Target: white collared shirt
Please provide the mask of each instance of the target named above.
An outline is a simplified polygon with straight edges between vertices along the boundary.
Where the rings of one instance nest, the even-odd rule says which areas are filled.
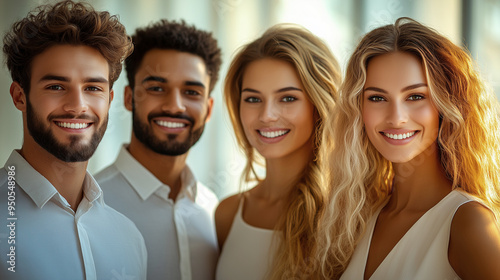
[[[144,241],[140,233],[131,221],[104,203],[101,190],[92,176],[87,172],[83,184],[83,197],[75,213],[65,198],[61,196],[52,184],[32,167],[17,151],[13,151],[0,174],[0,279],[55,279],[70,280],[84,279],[88,280],[101,279],[146,279],[147,254]],[[54,168],[64,172],[64,166],[53,164]],[[15,201],[15,209],[7,207],[10,201]],[[15,175],[10,178],[12,166],[15,167]],[[9,182],[16,182],[14,188]]]
[[[170,188],[159,180],[143,166],[131,156],[124,145],[121,149],[116,162],[97,174],[96,179],[102,187],[106,202],[112,207],[129,217],[138,227],[145,239],[148,252],[148,279],[180,279],[185,280],[196,279],[214,279],[215,270],[218,257],[218,248],[213,217],[218,200],[214,193],[196,180],[188,167],[183,170],[181,176],[182,187],[175,202],[169,198]]]

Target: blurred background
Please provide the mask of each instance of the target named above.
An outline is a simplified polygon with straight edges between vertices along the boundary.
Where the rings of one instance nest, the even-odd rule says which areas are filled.
[[[257,38],[269,27],[277,23],[288,22],[300,24],[325,40],[344,69],[351,53],[362,35],[376,27],[392,23],[401,16],[411,17],[433,28],[459,45],[466,47],[475,59],[483,78],[500,99],[500,0],[350,0],[157,0],[87,0],[98,10],[105,10],[118,15],[130,35],[138,28],[163,18],[174,20],[183,19],[201,29],[212,32],[222,48],[223,60],[220,77],[212,94],[215,100],[214,113],[200,141],[192,148],[188,157],[188,163],[198,179],[213,190],[221,199],[240,190],[240,177],[245,161],[237,146],[222,98],[221,86],[230,61],[239,47]],[[123,89],[126,85],[125,70],[114,85],[115,95],[111,108],[108,128],[102,141],[88,166],[90,172],[95,173],[114,161],[121,145],[130,141],[131,129],[131,114],[123,107]],[[21,114],[13,105],[9,92],[11,80],[2,55],[2,66],[0,70],[0,153],[0,166],[4,164],[13,149],[20,149],[22,142],[22,123]],[[14,22],[26,16],[28,12],[39,5],[55,2],[46,0],[0,0],[0,31],[2,38]]]

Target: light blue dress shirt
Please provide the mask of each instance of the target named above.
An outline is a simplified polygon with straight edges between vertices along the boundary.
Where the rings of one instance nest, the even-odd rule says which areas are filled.
[[[144,240],[135,225],[127,218],[104,203],[101,190],[92,176],[87,172],[83,185],[83,197],[75,213],[65,198],[61,196],[50,182],[33,168],[17,151],[13,151],[5,165],[0,171],[0,279],[28,279],[75,280],[84,279],[88,280],[99,279],[146,279],[147,255]],[[55,164],[53,168],[64,168]]]
[[[188,166],[181,172],[181,189],[175,201],[169,198],[170,187],[161,182],[129,153],[124,145],[122,147],[115,163],[105,169],[95,176],[104,193],[104,198],[109,205],[125,215],[135,223],[143,235],[145,240],[148,252],[148,279],[205,280],[214,279],[215,272],[218,256],[218,248],[213,217],[218,200],[214,193],[207,187],[196,181]]]

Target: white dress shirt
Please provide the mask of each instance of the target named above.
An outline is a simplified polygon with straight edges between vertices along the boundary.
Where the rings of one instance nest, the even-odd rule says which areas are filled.
[[[218,248],[213,218],[214,210],[218,203],[218,199],[210,189],[196,181],[188,166],[181,173],[181,189],[175,201],[169,198],[170,188],[159,180],[143,166],[131,156],[124,145],[121,149],[116,162],[97,174],[96,179],[102,187],[106,202],[112,207],[129,217],[137,226],[144,237],[148,253],[148,279],[180,279],[184,280],[197,279],[214,279],[215,270],[218,257]]]
[[[52,184],[32,167],[17,151],[13,151],[0,173],[0,279],[60,279],[64,280],[93,279],[146,279],[147,254],[144,241],[139,231],[131,221],[104,203],[101,190],[92,176],[87,172],[83,184],[83,197],[75,213],[65,198],[61,196]],[[64,172],[64,166],[53,164],[54,168]],[[15,202],[15,208],[7,208],[11,201]],[[11,172],[14,166],[15,175]]]

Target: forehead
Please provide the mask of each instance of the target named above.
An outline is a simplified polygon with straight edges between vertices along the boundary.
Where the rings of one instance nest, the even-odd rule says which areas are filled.
[[[202,58],[196,55],[190,53],[173,50],[152,49],[145,54],[137,71],[136,77],[139,81],[148,76],[157,76],[165,78],[170,82],[178,80],[183,81],[190,80],[201,81],[205,82],[209,77],[206,66]]]
[[[256,89],[263,88],[271,90],[277,90],[286,87],[295,86],[293,87],[302,88],[302,84],[296,69],[291,63],[281,60],[269,58],[264,58],[252,62],[248,64],[243,74],[242,83],[242,87],[251,87]]]
[[[103,77],[108,79],[109,73],[109,65],[107,61],[98,50],[87,46],[80,45],[76,46],[70,45],[57,45],[50,47],[33,58],[31,69],[31,80],[36,82],[42,77],[48,74],[55,75],[77,80],[92,77]]]
[[[418,56],[405,52],[392,52],[371,58],[367,66],[367,76],[365,86],[374,86],[382,88],[403,88],[409,85],[421,83],[426,83],[426,77],[423,64]]]

